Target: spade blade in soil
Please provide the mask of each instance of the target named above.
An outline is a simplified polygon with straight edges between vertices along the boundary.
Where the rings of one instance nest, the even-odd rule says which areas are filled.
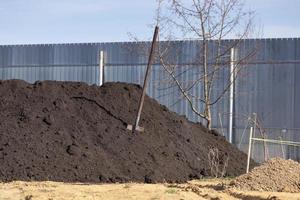
[[[133,130],[134,129],[134,131],[143,132],[144,132],[144,128],[139,126],[135,127],[135,129],[133,127],[135,126],[128,124],[127,127],[128,130],[133,131]]]

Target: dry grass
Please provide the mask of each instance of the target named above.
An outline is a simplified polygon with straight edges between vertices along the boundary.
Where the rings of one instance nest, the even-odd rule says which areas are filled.
[[[68,183],[46,182],[22,182],[0,183],[0,199],[3,200],[96,200],[100,199],[113,200],[125,199],[126,200],[178,200],[220,199],[224,200],[239,199],[256,199],[260,200],[265,199],[281,199],[300,200],[300,194],[263,192],[249,192],[227,189],[223,186],[227,186],[230,180],[226,179],[207,179],[200,181],[192,181],[186,184],[138,184],[134,183],[122,184],[84,184],[76,183],[72,184]]]

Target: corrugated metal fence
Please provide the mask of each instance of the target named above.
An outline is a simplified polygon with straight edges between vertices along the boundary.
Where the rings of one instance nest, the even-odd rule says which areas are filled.
[[[234,126],[234,143],[239,146],[242,150],[246,150],[248,143],[247,119],[255,112],[260,122],[267,132],[268,138],[298,141],[300,143],[300,78],[300,39],[295,37],[290,39],[256,39],[244,40],[240,45],[238,51],[240,55],[255,47],[259,47],[255,57],[243,70],[236,84]],[[0,46],[0,79],[22,79],[32,83],[39,80],[83,81],[89,84],[98,84],[100,75],[99,66],[99,55],[101,50],[105,52],[105,81],[120,81],[141,84],[144,76],[147,59],[145,52],[149,46],[148,42],[125,42],[123,43],[105,43],[71,44],[27,45],[10,45]],[[185,115],[192,121],[199,121],[198,117],[194,114],[176,87],[171,84],[167,74],[160,65],[156,64],[152,69],[151,80],[148,90],[148,94],[177,113]],[[199,41],[175,41],[172,45],[180,50],[180,55],[173,59],[180,67],[177,72],[180,80],[187,83],[195,80],[201,69],[199,65],[195,64],[199,50]],[[213,107],[213,126],[217,128],[227,137],[229,107],[227,93],[218,104]],[[225,87],[229,72],[224,69],[215,84],[217,93]],[[284,156],[295,159],[300,160],[299,147],[284,147]],[[283,148],[279,145],[273,145],[269,144],[267,148],[270,156],[282,156]],[[254,152],[254,158],[259,161],[263,160],[262,145],[257,143]],[[201,85],[193,88],[191,94],[200,95]],[[234,40],[223,40],[224,45]],[[214,46],[213,41],[210,45]],[[201,103],[196,105],[200,107]]]

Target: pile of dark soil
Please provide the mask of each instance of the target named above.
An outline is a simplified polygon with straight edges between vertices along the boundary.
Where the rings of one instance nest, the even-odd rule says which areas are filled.
[[[32,84],[17,80],[0,81],[0,181],[23,180],[79,182],[125,182],[129,181],[142,182],[181,182],[210,175],[207,160],[208,151],[212,147],[217,147],[223,155],[227,154],[230,158],[226,175],[233,176],[239,175],[245,171],[246,156],[214,132],[210,132],[199,124],[189,122],[185,118],[174,113],[150,98],[146,97],[140,125],[146,129],[143,133],[132,133],[126,129],[127,123],[133,124],[141,89],[139,86],[121,83],[108,83],[100,87],[87,85],[83,83],[46,81]]]
[[[275,158],[268,161],[262,165],[253,169],[250,173],[242,175],[234,180],[231,184],[236,188],[244,190],[266,191],[283,192],[300,192],[300,165],[298,162],[290,160],[286,160],[279,158]]]

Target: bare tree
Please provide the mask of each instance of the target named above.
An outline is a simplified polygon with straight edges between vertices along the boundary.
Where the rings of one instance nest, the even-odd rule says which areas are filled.
[[[158,5],[156,21],[161,28],[162,32],[160,35],[161,40],[165,40],[161,43],[158,55],[158,60],[170,77],[172,84],[178,88],[183,97],[188,103],[193,112],[206,122],[206,127],[211,130],[212,112],[212,106],[220,101],[225,94],[229,91],[230,87],[237,78],[240,71],[250,57],[254,54],[255,50],[248,52],[236,59],[233,72],[232,70],[225,85],[222,89],[215,87],[216,80],[222,76],[221,71],[230,67],[230,53],[232,48],[238,48],[241,40],[247,38],[251,32],[253,27],[253,12],[249,11],[245,12],[244,6],[242,0],[158,0]],[[198,52],[194,59],[188,64],[193,68],[198,67],[197,77],[193,81],[189,81],[179,78],[182,68],[183,63],[174,62],[176,56],[181,56],[180,50],[175,51],[170,41],[181,39],[194,39],[199,41]],[[201,88],[197,96],[192,92],[193,88]],[[225,44],[223,39],[234,38],[236,39]]]

